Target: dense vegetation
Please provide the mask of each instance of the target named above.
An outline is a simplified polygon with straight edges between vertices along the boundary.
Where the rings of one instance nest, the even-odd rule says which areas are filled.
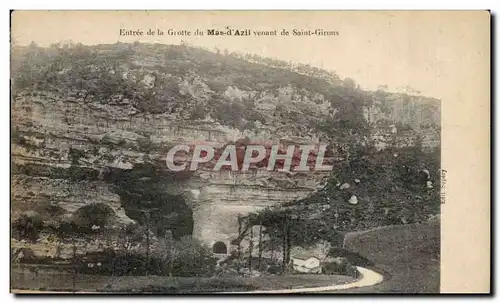
[[[286,126],[300,133],[308,132],[321,133],[335,129],[337,134],[349,134],[353,130],[365,127],[362,108],[376,103],[383,111],[390,112],[392,100],[403,98],[409,104],[419,104],[426,116],[431,115],[439,105],[438,100],[405,94],[389,94],[382,87],[374,92],[362,90],[350,77],[341,81],[335,73],[306,65],[284,62],[247,54],[223,54],[184,45],[113,44],[109,45],[86,46],[81,44],[55,44],[45,49],[33,43],[26,47],[14,47],[12,54],[13,95],[23,92],[50,91],[62,96],[73,97],[83,102],[94,102],[102,104],[130,103],[138,112],[173,114],[188,120],[212,118],[224,125],[245,129],[253,129],[256,123],[269,126]],[[256,99],[266,103],[277,102],[275,110],[257,107]],[[290,86],[300,94],[302,100],[296,100],[294,94],[283,90]],[[326,113],[320,106],[324,101],[332,107]],[[236,95],[228,95],[228,88],[236,89]],[[266,96],[271,97],[274,101],[268,101]]]
[[[274,206],[240,219],[242,227],[239,239],[254,236],[249,234],[253,225],[262,225],[265,236],[256,235],[255,239],[266,238],[270,240],[259,242],[259,248],[277,250],[284,252],[283,271],[290,258],[290,251],[293,246],[310,246],[320,241],[325,241],[336,247],[342,247],[345,233],[353,231],[365,230],[390,225],[403,225],[427,222],[440,212],[440,150],[437,149],[430,153],[424,153],[418,145],[413,147],[397,148],[389,148],[379,151],[359,146],[352,147],[349,161],[345,161],[339,169],[334,170],[327,183],[323,189],[304,199],[283,205]],[[352,196],[356,196],[356,203],[348,203]]]

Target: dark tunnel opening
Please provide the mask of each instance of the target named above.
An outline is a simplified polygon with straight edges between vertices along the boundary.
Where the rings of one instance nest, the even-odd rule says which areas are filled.
[[[109,168],[104,178],[108,182],[112,183],[114,190],[121,198],[122,205],[128,217],[136,221],[143,226],[149,225],[150,230],[158,237],[164,237],[169,230],[170,230],[174,239],[178,240],[187,235],[192,235],[193,229],[193,216],[192,211],[182,196],[169,194],[167,191],[168,184],[179,178],[187,177],[183,175],[172,174],[158,169],[151,164],[140,164],[129,170],[124,170],[113,168]]]

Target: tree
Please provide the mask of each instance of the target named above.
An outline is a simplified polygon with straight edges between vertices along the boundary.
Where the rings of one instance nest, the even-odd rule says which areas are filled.
[[[34,211],[28,211],[21,214],[12,224],[12,226],[17,235],[22,239],[26,239],[34,243],[38,238],[39,233],[43,227],[43,222],[42,218],[40,214]]]
[[[198,241],[188,236],[184,236],[180,241],[174,241],[174,252],[175,254],[173,258],[172,271],[175,276],[200,276],[211,275],[215,269],[216,261],[209,248],[203,245]]]
[[[259,241],[258,250],[259,248],[258,257],[258,271],[261,271],[261,263],[263,248],[264,250],[262,238],[263,233],[262,226],[263,228],[262,224],[259,224]]]
[[[352,78],[346,77],[343,82],[343,87],[351,91],[358,89],[358,85]]]
[[[118,244],[120,245],[121,250],[123,250],[127,253],[132,251],[136,246],[141,244],[145,237],[146,232],[145,228],[137,224],[129,224],[122,227],[118,230],[119,238]]]
[[[115,214],[113,210],[108,205],[101,203],[91,203],[80,208],[74,213],[73,217],[74,222],[79,226],[88,230],[89,230],[94,226],[99,226],[103,227],[108,224]]]

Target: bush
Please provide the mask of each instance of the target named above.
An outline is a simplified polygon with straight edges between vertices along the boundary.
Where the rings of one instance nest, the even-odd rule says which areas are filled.
[[[352,276],[350,277],[358,278],[359,272],[358,272],[356,267],[351,264],[347,262],[345,265],[343,265],[345,275]]]
[[[144,252],[119,251],[109,250],[102,252],[89,253],[82,257],[79,257],[78,264],[78,270],[80,273],[104,275],[113,275],[117,276],[126,275],[156,275],[163,276],[167,275],[178,276],[212,276],[215,271],[216,261],[208,248],[203,246],[197,241],[186,237],[178,241],[173,240],[169,241],[165,240],[157,244],[150,252],[148,258]]]
[[[83,206],[76,211],[74,215],[74,220],[76,224],[82,227],[86,227],[90,228],[94,225],[99,226],[103,226],[109,223],[115,214],[113,210],[108,206],[102,203],[94,203]]]
[[[322,266],[323,272],[325,274],[335,274],[351,276],[352,277],[357,278],[359,274],[356,267],[346,260],[344,259],[339,263],[335,262],[331,262],[327,263]]]
[[[358,254],[339,247],[332,247],[327,255],[331,257],[343,258],[351,264],[354,265],[364,267],[369,267],[374,266],[373,262],[363,257]]]
[[[55,204],[48,202],[42,202],[37,205],[36,209],[41,215],[44,220],[50,220],[62,215],[66,213],[66,210],[62,207],[56,204]]]
[[[152,151],[154,147],[154,145],[150,138],[148,137],[144,138],[138,138],[137,141],[138,146],[141,151]]]
[[[78,260],[78,272],[86,274],[109,275],[119,276],[126,275],[138,275],[142,276],[147,274],[154,275],[163,275],[161,259],[150,255],[148,267],[148,260],[144,254],[118,252],[111,250],[107,250],[103,252],[88,253],[88,254]]]
[[[189,237],[184,237],[179,241],[173,241],[174,249],[171,272],[175,276],[210,276],[215,272],[216,260],[213,256],[209,248],[204,246],[199,242]]]
[[[11,250],[11,255],[12,259],[14,262],[25,263],[33,263],[37,258],[32,249],[28,248],[16,248],[18,249]]]
[[[282,271],[282,266],[276,264],[274,265],[270,265],[266,268],[266,272],[270,274],[280,274]]]
[[[18,238],[28,240],[35,243],[38,238],[39,233],[43,228],[43,221],[41,216],[39,213],[32,211],[28,211],[23,213],[12,223],[13,235]]]

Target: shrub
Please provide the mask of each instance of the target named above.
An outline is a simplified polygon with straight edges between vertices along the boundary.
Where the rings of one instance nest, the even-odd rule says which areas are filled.
[[[204,246],[198,241],[189,237],[184,237],[179,241],[173,241],[174,249],[171,272],[175,276],[208,276],[215,272],[216,260],[208,247]]]
[[[71,158],[71,164],[74,165],[78,165],[81,158],[85,158],[85,152],[81,150],[71,147],[70,147],[68,155],[69,158]]]
[[[12,222],[12,227],[14,235],[21,239],[25,239],[35,243],[39,234],[43,227],[43,221],[41,216],[39,213],[32,211],[28,211],[21,214],[17,219]]]
[[[65,209],[60,206],[56,204],[53,204],[49,202],[43,202],[38,205],[36,209],[42,216],[45,220],[49,219],[49,220],[62,215],[66,213]]]
[[[137,139],[137,143],[141,151],[152,151],[154,147],[154,145],[150,138],[148,137],[144,138],[141,138]]]
[[[125,275],[144,275],[148,274],[155,275],[162,275],[161,261],[159,258],[152,256],[149,259],[149,266],[147,265],[148,261],[144,254],[132,253],[117,252],[113,250],[106,250],[102,252],[89,253],[78,260],[78,272],[87,274],[108,275],[120,276]]]
[[[363,257],[358,254],[339,247],[332,247],[329,251],[328,256],[340,258],[345,258],[350,264],[363,267],[369,267],[374,266],[373,262]]]
[[[87,253],[84,257],[79,257],[78,264],[78,270],[80,273],[104,275],[152,275],[193,276],[212,276],[215,271],[216,260],[212,255],[209,249],[201,245],[198,241],[186,237],[178,241],[173,240],[169,241],[162,241],[152,248],[148,257],[144,251],[140,252],[107,250],[102,252]],[[100,266],[96,265],[100,262]]]
[[[75,212],[74,216],[74,220],[76,224],[82,227],[91,227],[94,225],[99,226],[103,226],[109,223],[110,219],[114,216],[114,211],[108,206],[104,204],[100,203],[93,203],[84,206],[80,208]]]
[[[345,266],[345,274],[352,277],[357,278],[358,278],[359,272],[358,272],[356,267],[349,263],[348,262]]]
[[[341,262],[331,262],[327,263],[322,266],[323,272],[325,274],[335,274],[351,276],[352,277],[357,278],[359,273],[358,272],[356,266],[352,265],[351,263],[344,259],[343,258]]]
[[[280,274],[282,271],[282,266],[281,266],[277,264],[273,264],[275,265],[270,265],[266,268],[266,272],[270,274]]]
[[[10,251],[13,253],[11,254],[13,262],[26,263],[31,263],[37,259],[32,249],[28,248],[18,248]]]

